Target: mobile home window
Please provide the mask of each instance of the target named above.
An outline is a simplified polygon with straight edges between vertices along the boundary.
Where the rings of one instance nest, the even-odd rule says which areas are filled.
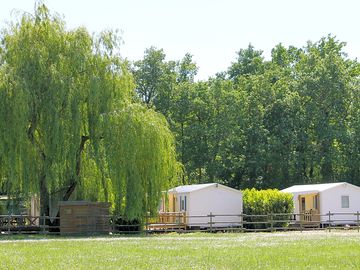
[[[306,209],[305,199],[303,196],[301,199],[301,211],[305,211]]]
[[[180,211],[186,211],[187,205],[187,200],[186,202],[187,197],[186,199],[187,196],[182,197],[181,195],[180,198]]]
[[[313,205],[314,209],[318,209],[318,195],[315,195],[313,198]]]
[[[342,209],[343,208],[349,208],[349,196],[341,196]]]

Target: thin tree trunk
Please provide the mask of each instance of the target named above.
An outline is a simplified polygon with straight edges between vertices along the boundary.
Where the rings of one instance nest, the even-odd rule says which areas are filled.
[[[46,175],[44,174],[42,174],[40,178],[40,192],[41,196],[40,197],[40,215],[43,216],[49,216],[49,195],[46,184]]]
[[[67,201],[70,197],[74,191],[78,183],[78,180],[80,176],[81,166],[81,155],[86,143],[89,139],[89,137],[87,136],[82,136],[79,148],[76,154],[76,160],[75,175],[76,176],[69,180],[70,184],[66,192],[63,197],[63,201]]]
[[[63,201],[67,201],[70,197],[74,191],[78,183],[78,180],[80,176],[81,166],[81,156],[83,149],[84,151],[85,143],[89,140],[89,136],[82,136],[79,148],[76,154],[76,162],[75,173],[75,177],[71,178],[69,182],[71,182],[62,198]],[[57,213],[56,218],[51,224],[51,226],[59,226],[60,224],[60,213],[58,209]]]

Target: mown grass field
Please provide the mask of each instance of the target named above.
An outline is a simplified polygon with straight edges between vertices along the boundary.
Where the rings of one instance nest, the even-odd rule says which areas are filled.
[[[0,269],[7,269],[165,269],[360,269],[360,233],[354,232],[302,232],[227,234],[207,234],[203,233],[185,234],[172,234],[143,237],[67,238],[11,237],[0,237]]]

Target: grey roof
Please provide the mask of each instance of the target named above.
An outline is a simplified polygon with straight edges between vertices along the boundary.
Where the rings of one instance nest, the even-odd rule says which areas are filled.
[[[304,193],[315,192],[319,192],[333,188],[339,186],[346,184],[351,185],[345,182],[339,182],[337,183],[329,183],[319,184],[299,185],[295,185],[285,189],[281,190],[282,192],[295,193]]]
[[[216,185],[216,183],[211,183],[207,184],[203,184],[185,185],[176,187],[169,190],[168,191],[168,192],[173,193],[187,193],[195,191],[206,188],[212,186]]]
[[[167,191],[170,193],[188,193],[200,190],[213,186],[220,187],[224,189],[230,190],[234,192],[237,192],[241,193],[241,191],[221,184],[215,183],[209,183],[205,184],[201,184],[187,185],[178,186]]]

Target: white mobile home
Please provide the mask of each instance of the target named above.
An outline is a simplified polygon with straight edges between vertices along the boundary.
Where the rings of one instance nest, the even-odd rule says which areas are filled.
[[[216,216],[210,218],[213,223],[214,221],[213,227],[219,227],[238,226],[241,219],[240,215],[243,209],[242,192],[238,190],[216,183],[211,183],[207,184],[203,184],[179,186],[169,190],[165,193],[168,197],[163,196],[160,213],[173,213],[182,212],[186,216],[185,221],[187,227],[209,227],[210,217],[207,216],[211,214]]]
[[[356,222],[357,217],[353,214],[360,210],[360,187],[344,182],[338,183],[317,184],[307,185],[297,185],[281,190],[285,192],[293,194],[293,199],[295,208],[294,211],[295,214],[302,214],[301,216],[297,216],[296,219],[298,220],[314,222],[318,221],[321,223],[326,223],[329,219],[328,213],[334,213],[334,215],[330,215],[330,219],[335,224],[350,224]]]

